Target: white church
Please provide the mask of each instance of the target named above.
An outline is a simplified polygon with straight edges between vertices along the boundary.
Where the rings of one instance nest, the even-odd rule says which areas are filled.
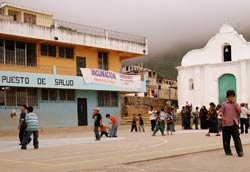
[[[190,51],[182,58],[181,66],[177,67],[178,73],[178,102],[180,108],[188,103],[199,107],[203,105],[208,106],[210,102],[214,102],[216,104],[222,104],[226,99],[226,91],[230,89],[235,90],[238,104],[242,102],[246,103],[250,103],[250,42],[248,42],[229,25],[224,25],[220,28],[220,32],[210,39],[204,48]]]

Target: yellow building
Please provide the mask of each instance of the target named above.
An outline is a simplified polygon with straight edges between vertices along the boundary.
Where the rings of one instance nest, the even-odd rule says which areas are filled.
[[[121,85],[112,85],[100,83],[87,83],[83,78],[81,68],[107,70],[114,72],[120,72],[121,64],[122,60],[147,54],[147,42],[144,37],[88,26],[52,19],[53,14],[37,10],[29,9],[15,5],[6,3],[0,4],[0,96],[0,117],[5,120],[0,120],[0,129],[7,129],[16,127],[12,119],[8,125],[8,115],[13,109],[17,111],[18,107],[22,104],[26,104],[34,106],[39,116],[42,127],[67,127],[81,125],[92,125],[91,113],[93,107],[100,107],[102,113],[110,113],[120,117],[120,102],[119,97],[120,92],[142,92],[146,90],[145,82],[141,82],[139,87],[128,87]]]

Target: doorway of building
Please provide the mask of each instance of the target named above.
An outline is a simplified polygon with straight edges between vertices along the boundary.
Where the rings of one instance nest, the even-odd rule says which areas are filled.
[[[88,125],[87,108],[87,99],[85,98],[79,98],[77,99],[78,109],[78,126],[84,126]]]
[[[77,71],[77,76],[82,76],[82,74],[80,68],[86,68],[86,58],[84,57],[76,57],[76,61],[77,65],[76,63],[77,68],[76,71],[77,69],[76,73]]]
[[[226,92],[229,90],[234,90],[236,93],[236,79],[234,75],[230,74],[226,74],[222,75],[219,79],[219,83],[218,81],[219,87],[219,103],[221,104],[226,101]]]

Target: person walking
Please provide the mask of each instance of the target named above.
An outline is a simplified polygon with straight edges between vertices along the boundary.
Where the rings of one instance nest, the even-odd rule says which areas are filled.
[[[249,113],[248,109],[246,108],[244,103],[241,103],[241,107],[240,120],[240,125],[241,133],[242,135],[245,131],[245,134],[248,134],[249,123],[248,119]]]
[[[144,122],[141,114],[138,114],[139,123],[139,127],[137,128],[139,128],[139,132],[143,131],[144,133],[145,131],[144,126]]]
[[[106,114],[106,118],[110,119],[111,121],[110,125],[111,124],[112,124],[110,132],[110,137],[117,137],[118,123],[118,119],[114,116],[109,115],[111,114]]]
[[[222,128],[223,140],[223,144],[224,150],[226,155],[232,155],[230,144],[231,135],[233,138],[236,151],[239,157],[242,157],[244,154],[242,145],[239,132],[239,121],[238,114],[242,113],[241,112],[241,109],[239,105],[235,102],[235,94],[234,90],[228,90],[226,94],[227,100],[227,101],[222,104],[222,106],[221,110],[223,115],[222,116],[222,124],[223,130]]]
[[[32,134],[33,134],[33,143],[34,149],[38,149],[39,147],[39,143],[38,139],[39,133],[39,123],[37,115],[34,113],[33,112],[33,107],[28,107],[27,109],[28,113],[25,117],[25,121],[27,125],[27,127],[26,129],[23,137],[21,149],[27,149],[27,145]]]
[[[153,132],[152,136],[156,136],[156,134],[160,129],[160,131],[163,137],[164,135],[165,137],[164,131],[162,125],[162,121],[160,116],[160,112],[159,111],[155,114],[157,114],[156,119],[156,125]]]
[[[149,117],[151,124],[151,131],[154,131],[155,125],[156,127],[156,110],[155,112],[152,106],[150,106],[149,113]]]
[[[25,131],[27,127],[27,125],[25,121],[27,107],[28,106],[24,104],[24,105],[21,106],[20,109],[21,110],[19,122],[18,128],[19,130],[19,141],[20,141],[19,145],[22,145],[23,138]]]
[[[199,119],[199,107],[196,107],[194,112],[193,113],[194,121],[193,122],[195,126],[195,129],[198,130],[199,128],[198,129]]]
[[[135,130],[137,133],[137,120],[138,120],[136,116],[136,114],[134,114],[132,119],[131,132],[133,132]]]
[[[95,139],[96,137],[95,141],[100,141],[101,139],[99,132],[99,128],[102,124],[102,117],[100,113],[100,109],[98,108],[94,108],[93,111],[92,119],[94,120],[94,129]]]

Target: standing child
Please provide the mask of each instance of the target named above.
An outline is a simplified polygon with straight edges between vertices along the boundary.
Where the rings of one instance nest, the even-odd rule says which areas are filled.
[[[236,150],[237,153],[239,157],[242,157],[244,154],[239,132],[239,121],[238,114],[242,113],[241,112],[241,109],[239,105],[235,102],[235,94],[234,90],[228,90],[226,94],[227,98],[227,101],[223,103],[221,110],[222,112],[222,124],[223,144],[224,150],[226,155],[232,155],[232,154],[230,146],[231,135],[233,138]]]
[[[138,114],[139,120],[139,125],[138,129],[139,127],[139,132],[143,131],[144,133],[145,131],[144,126],[144,122],[141,114]]]
[[[172,136],[173,134],[173,118],[170,113],[167,113],[166,119],[167,125],[167,135],[169,135],[169,130]]]
[[[33,107],[28,107],[27,110],[28,113],[25,117],[25,122],[26,120],[27,127],[24,134],[23,138],[22,145],[21,149],[27,149],[26,145],[28,144],[29,140],[29,139],[33,133],[33,145],[35,149],[38,149],[38,143],[39,145],[38,138],[39,133],[38,130],[39,124],[37,115],[34,113],[33,112]]]
[[[135,128],[136,133],[137,131],[137,120],[138,120],[136,116],[136,114],[133,114],[132,122],[131,131],[132,133]]]
[[[156,134],[160,129],[160,131],[163,137],[164,136],[165,136],[162,124],[162,121],[160,116],[160,112],[159,111],[155,114],[157,114],[156,119],[156,125],[153,133],[152,136],[156,136]]]

